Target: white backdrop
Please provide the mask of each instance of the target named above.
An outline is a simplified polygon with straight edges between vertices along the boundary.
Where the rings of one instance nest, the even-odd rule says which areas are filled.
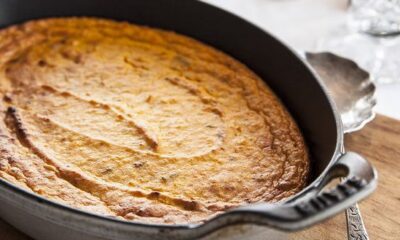
[[[300,50],[313,50],[316,45],[316,41],[326,35],[334,29],[344,24],[346,20],[346,12],[347,0],[202,0],[205,2],[216,5],[232,12],[250,21],[263,28],[291,46]],[[400,119],[400,82],[396,84],[378,85],[377,92],[378,104],[376,112]]]

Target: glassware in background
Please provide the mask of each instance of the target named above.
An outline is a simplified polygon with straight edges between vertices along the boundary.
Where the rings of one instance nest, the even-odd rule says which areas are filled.
[[[348,12],[348,18],[347,25],[337,29],[323,39],[317,42],[317,51],[330,51],[351,59],[355,61],[362,67],[369,71],[374,81],[378,83],[389,83],[400,82],[400,0],[351,0]]]

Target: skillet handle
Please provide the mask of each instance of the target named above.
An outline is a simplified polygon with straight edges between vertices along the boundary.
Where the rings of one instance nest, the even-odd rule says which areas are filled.
[[[203,225],[209,225],[204,227],[209,229],[237,223],[252,223],[266,225],[280,230],[291,231],[296,231],[315,224],[343,211],[353,204],[361,200],[371,193],[376,188],[377,182],[377,174],[374,168],[362,157],[355,153],[349,152],[342,155],[335,164],[331,167],[327,176],[346,177],[345,180],[328,190],[324,189],[315,194],[308,194],[297,201],[288,204],[276,205],[264,203],[249,205],[229,211]]]
[[[331,168],[327,176],[345,177],[344,180],[328,190],[324,189],[317,193],[316,195],[310,196],[304,200],[299,201],[290,206],[291,208],[295,209],[297,218],[290,224],[286,230],[298,230],[317,223],[326,219],[338,213],[342,212],[347,208],[366,197],[374,191],[377,185],[377,172],[370,163],[361,156],[352,152],[348,152],[341,156],[335,164]]]

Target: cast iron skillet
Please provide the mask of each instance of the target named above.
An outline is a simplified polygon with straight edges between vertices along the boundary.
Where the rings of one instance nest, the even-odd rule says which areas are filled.
[[[66,1],[44,0],[0,0],[0,28],[34,19],[61,16],[94,16],[126,21],[175,31],[195,38],[227,53],[244,63],[261,77],[277,94],[284,103],[298,123],[306,139],[312,157],[314,178],[312,183],[300,193],[282,203],[273,205],[264,203],[250,205],[232,210],[202,224],[178,225],[169,226],[165,225],[143,224],[122,221],[77,210],[55,203],[20,189],[0,179],[0,216],[21,230],[38,239],[123,239],[196,238],[228,225],[242,223],[252,223],[265,225],[279,230],[290,231],[305,228],[342,211],[347,207],[365,197],[373,191],[376,185],[376,173],[372,166],[356,153],[345,153],[343,146],[343,132],[338,113],[319,80],[306,64],[281,42],[253,25],[234,15],[201,2],[190,0],[70,0]],[[331,191],[321,190],[331,178],[345,175],[347,180],[337,185]]]

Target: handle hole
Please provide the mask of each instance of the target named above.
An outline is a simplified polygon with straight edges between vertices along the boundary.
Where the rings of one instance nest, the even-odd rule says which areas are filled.
[[[342,164],[337,164],[333,166],[332,167],[322,181],[318,190],[318,192],[320,192],[324,190],[331,189],[336,186],[349,174],[349,170],[347,166]]]

